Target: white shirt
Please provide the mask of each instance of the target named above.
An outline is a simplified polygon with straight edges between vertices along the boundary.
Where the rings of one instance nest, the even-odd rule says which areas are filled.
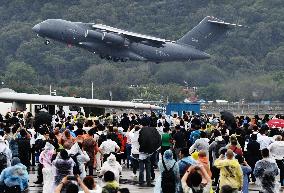
[[[112,139],[107,139],[106,141],[102,142],[102,143],[99,148],[103,153],[104,154],[109,154],[113,152],[115,152],[116,149],[119,149],[119,147],[116,142],[111,140]]]
[[[260,150],[262,150],[266,148],[268,148],[269,145],[275,141],[273,139],[268,137],[269,136],[263,135],[262,135],[258,137],[257,140],[257,141],[260,145]]]
[[[35,144],[36,139],[35,138],[36,133],[34,129],[27,129],[29,133],[30,131],[31,136],[30,140],[30,144],[31,146]]]
[[[131,132],[127,132],[126,135],[127,140],[127,144],[132,144],[131,139],[133,137],[133,133]]]
[[[131,148],[131,154],[139,154],[139,150],[140,146],[138,141],[139,137],[139,131],[141,130],[135,131],[133,128],[134,132],[132,131],[130,131],[134,133],[133,134],[131,137],[131,145],[132,143]]]

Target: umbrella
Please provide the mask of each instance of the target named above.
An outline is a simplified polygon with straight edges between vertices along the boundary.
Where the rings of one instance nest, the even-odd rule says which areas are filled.
[[[156,128],[150,127],[144,127],[140,130],[139,135],[139,139],[138,139],[140,147],[140,152],[142,152],[150,154],[155,152],[161,145],[161,137],[159,133]]]
[[[282,119],[272,119],[267,122],[267,123],[270,128],[284,128],[284,120]]]
[[[236,121],[234,115],[230,112],[226,111],[222,111],[221,113],[220,111],[221,117],[221,119],[225,121],[226,124],[231,126],[232,125],[236,123]]]
[[[50,126],[51,125],[52,117],[48,112],[46,112],[40,111],[37,115],[36,113],[34,127],[37,128],[38,128],[43,125],[45,124]]]

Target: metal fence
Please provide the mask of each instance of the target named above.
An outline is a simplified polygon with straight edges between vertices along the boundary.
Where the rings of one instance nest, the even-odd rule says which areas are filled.
[[[221,104],[214,103],[210,104],[201,104],[201,112],[204,113],[208,113],[217,114],[222,111],[229,111],[236,115],[255,115],[274,114],[284,114],[284,103],[279,103],[263,104],[259,103],[235,104],[229,103],[225,104]]]

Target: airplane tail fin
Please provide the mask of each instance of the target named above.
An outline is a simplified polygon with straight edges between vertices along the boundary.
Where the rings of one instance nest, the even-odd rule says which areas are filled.
[[[224,34],[230,29],[234,27],[241,27],[241,25],[227,23],[219,19],[209,16],[207,16],[196,26],[190,31],[181,38],[181,39],[177,40],[177,43],[183,44],[190,45],[198,49],[203,50],[208,47],[211,43],[219,38]]]

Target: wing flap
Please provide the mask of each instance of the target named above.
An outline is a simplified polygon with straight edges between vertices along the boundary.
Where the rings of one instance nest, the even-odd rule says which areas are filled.
[[[137,33],[124,30],[120,29],[105,25],[101,24],[95,24],[91,26],[94,27],[92,28],[98,29],[102,31],[115,33],[120,34],[124,36],[128,39],[134,42],[141,42],[145,41],[150,42],[156,44],[164,44],[167,42],[172,42],[169,40],[158,38],[151,36],[146,35]]]

